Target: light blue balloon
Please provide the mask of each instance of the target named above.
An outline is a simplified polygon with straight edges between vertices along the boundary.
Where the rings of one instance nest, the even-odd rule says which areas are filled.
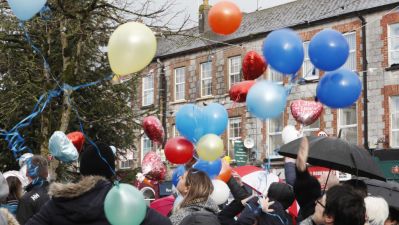
[[[256,83],[251,88],[248,93],[246,101],[247,105],[247,109],[251,114],[260,119],[264,120],[279,117],[286,107],[287,93],[283,86],[273,82],[264,80]]]
[[[221,171],[222,165],[221,159],[217,159],[217,160],[211,162],[199,159],[193,166],[193,168],[204,172],[212,179],[219,175],[220,171]]]
[[[73,144],[68,138],[65,134],[64,132],[59,131],[55,131],[53,135],[50,137],[49,142],[49,149],[52,156],[61,161],[67,163],[69,163],[77,160],[79,156],[78,152],[76,148]]]
[[[195,105],[193,104],[187,104],[183,106],[182,106],[178,112],[176,114],[176,127],[180,134],[185,137],[192,142],[195,143],[205,134],[204,127],[199,125],[203,122],[203,119],[201,119],[202,115],[202,110]]]
[[[38,13],[43,8],[47,1],[45,0],[8,0],[9,5],[13,12],[19,20],[26,21],[30,19]]]
[[[226,109],[221,105],[217,103],[211,103],[202,110],[202,111],[204,115],[201,118],[205,121],[201,121],[200,126],[204,126],[202,128],[205,132],[205,134],[212,134],[221,135],[226,129],[228,122],[228,114]]]

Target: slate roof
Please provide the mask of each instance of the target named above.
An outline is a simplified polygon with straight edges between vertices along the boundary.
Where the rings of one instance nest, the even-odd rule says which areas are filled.
[[[278,6],[250,13],[243,14],[243,20],[239,29],[234,34],[226,36],[221,36],[214,34],[207,34],[207,38],[218,41],[229,42],[233,42],[248,37],[264,34],[279,28],[288,27],[294,27],[300,25],[345,15],[361,11],[366,11],[382,7],[394,7],[399,4],[399,0],[298,0],[293,2]],[[183,32],[186,36],[170,36],[158,40],[158,49],[157,56],[164,58],[171,57],[172,55],[179,54],[208,46],[213,43],[197,38],[187,36],[199,36],[198,27],[194,27]]]

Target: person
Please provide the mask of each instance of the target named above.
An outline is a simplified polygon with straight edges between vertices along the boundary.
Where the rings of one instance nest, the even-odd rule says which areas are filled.
[[[170,217],[170,219],[173,225],[181,225],[202,224],[206,225],[213,224],[217,225],[219,222],[216,215],[219,211],[218,207],[214,201],[208,197],[213,193],[213,185],[210,179],[205,172],[196,169],[190,168],[181,176],[177,186],[178,191],[182,194],[183,198],[181,202],[176,208]]]
[[[371,196],[367,196],[364,200],[365,202],[367,219],[366,221],[366,225],[384,225],[385,221],[388,219],[389,213],[389,208],[388,204],[383,198],[379,197]]]
[[[18,221],[17,221],[11,213],[5,208],[0,208],[0,225],[19,225]],[[0,173],[0,202],[4,202],[9,194],[9,189],[8,184],[2,173]]]
[[[12,213],[15,217],[17,211],[18,205],[22,195],[22,184],[19,178],[15,176],[10,176],[6,178],[6,180],[8,184],[9,189],[9,193],[4,204],[3,203],[0,207],[7,208],[11,214]]]
[[[320,177],[317,178],[321,186],[321,190],[325,192],[326,191],[330,188],[334,186],[339,184],[339,180],[335,172],[332,172],[331,170],[328,172],[323,172]]]
[[[16,217],[20,224],[23,225],[34,215],[39,212],[41,208],[50,198],[48,194],[48,189],[49,183],[47,182],[48,172],[48,167],[47,160],[43,157],[39,155],[36,155],[26,160],[27,170],[27,175],[31,180],[30,184],[26,188],[26,192],[20,200],[17,210]]]
[[[389,215],[384,225],[394,225],[399,224],[399,213],[398,209],[397,209],[393,207],[389,207]]]
[[[326,196],[325,194],[315,201],[315,209],[313,214],[300,222],[300,225],[323,225],[324,223],[324,209],[326,202]]]
[[[90,225],[110,225],[105,215],[104,208],[104,202],[107,194],[113,185],[111,181],[113,177],[115,168],[115,157],[111,149],[107,144],[101,143],[96,143],[97,147],[91,145],[82,152],[80,160],[80,172],[82,176],[79,182],[63,184],[59,183],[53,183],[49,189],[49,193],[52,198],[44,207],[25,224],[30,225],[77,225],[81,224]],[[168,218],[162,216],[151,209],[147,207],[147,213],[141,225],[153,224],[166,225],[170,225]],[[134,213],[134,208],[131,212]]]
[[[364,198],[368,196],[368,188],[366,184],[363,180],[355,179],[351,179],[346,181],[345,181],[341,184],[351,187],[359,194]]]

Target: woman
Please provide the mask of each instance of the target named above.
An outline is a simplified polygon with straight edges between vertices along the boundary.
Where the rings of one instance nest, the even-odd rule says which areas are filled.
[[[213,191],[213,186],[211,181],[207,175],[203,172],[192,168],[187,171],[184,174],[180,179],[177,186],[178,191],[182,194],[183,198],[182,202],[179,204],[170,218],[173,225],[182,225],[187,223],[185,222],[189,219],[188,216],[196,212],[203,212],[208,215],[204,217],[209,221],[213,219],[217,221],[216,213],[218,212],[218,207],[214,201],[209,198],[209,197]],[[204,224],[208,221],[203,220]]]
[[[5,204],[2,204],[1,207],[6,208],[8,209],[10,213],[12,213],[15,217],[18,206],[19,201],[22,195],[22,184],[19,179],[15,176],[11,176],[6,178],[9,188],[9,195],[7,196]]]

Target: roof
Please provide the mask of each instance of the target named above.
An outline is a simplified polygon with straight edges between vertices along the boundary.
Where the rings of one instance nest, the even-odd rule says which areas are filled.
[[[361,11],[367,11],[384,7],[394,7],[393,5],[399,5],[398,0],[298,0],[293,2],[262,10],[249,13],[243,14],[243,19],[240,27],[236,32],[231,35],[226,36],[222,36],[214,34],[202,34],[202,36],[216,41],[225,42],[237,42],[245,38],[252,37],[267,33],[279,28],[288,27],[293,27],[340,16],[351,14]],[[197,38],[199,35],[198,26],[182,32],[184,35],[169,36],[158,40],[158,49],[157,56],[164,58],[171,57],[177,54],[181,54],[189,51],[198,50],[214,43]]]

